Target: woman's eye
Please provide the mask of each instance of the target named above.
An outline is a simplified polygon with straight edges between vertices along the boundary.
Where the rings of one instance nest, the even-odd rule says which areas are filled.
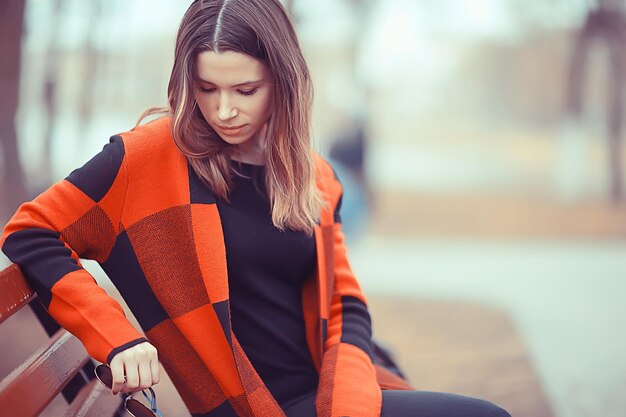
[[[257,92],[257,88],[253,88],[255,89],[247,90],[239,90],[240,94],[248,96],[255,94]]]
[[[210,88],[200,87],[200,91],[202,92],[209,93],[215,91],[215,88]]]

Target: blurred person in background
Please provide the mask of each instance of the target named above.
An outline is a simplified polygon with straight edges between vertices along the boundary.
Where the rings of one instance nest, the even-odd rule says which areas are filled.
[[[342,186],[329,164],[312,149],[309,132],[312,85],[293,24],[278,0],[196,0],[190,5],[180,25],[175,48],[175,58],[168,89],[169,107],[147,109],[132,130],[114,136],[99,154],[33,200],[22,205],[4,229],[0,245],[12,262],[18,264],[52,316],[81,340],[92,357],[111,366],[114,393],[139,391],[159,382],[162,362],[192,416],[341,416],[362,417],[509,416],[507,412],[486,401],[457,395],[413,390],[375,349],[366,299],[350,267],[341,222]],[[119,304],[105,292],[82,266],[79,258],[96,259],[113,282],[142,327],[145,336],[131,325]],[[141,124],[145,117],[157,115],[156,120]]]
[[[347,126],[332,142],[329,152],[329,161],[332,165],[337,175],[341,180],[343,188],[342,209],[342,228],[349,243],[356,241],[366,230],[369,214],[372,210],[373,197],[366,175],[366,164],[367,143],[365,110],[358,112],[354,111],[350,117]]]

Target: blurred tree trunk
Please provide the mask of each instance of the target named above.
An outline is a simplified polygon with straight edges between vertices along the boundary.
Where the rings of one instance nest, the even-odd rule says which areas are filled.
[[[102,0],[89,1],[87,6],[89,10],[88,16],[90,29],[85,38],[83,58],[84,64],[83,85],[79,111],[80,119],[80,132],[85,132],[88,127],[93,115],[95,85],[100,80],[96,75],[101,63],[101,55],[96,48],[96,39],[99,33],[102,20],[102,13],[104,6]]]
[[[51,30],[50,38],[46,54],[44,78],[44,100],[47,122],[47,129],[45,129],[43,147],[43,161],[40,168],[39,177],[49,179],[52,177],[52,144],[56,127],[58,109],[57,108],[58,69],[59,65],[58,35],[61,21],[60,17],[61,9],[61,0],[54,0],[52,8],[52,12],[49,17]]]
[[[20,203],[28,198],[24,173],[20,163],[18,152],[18,142],[15,119],[18,107],[21,54],[21,44],[24,22],[25,0],[2,0],[0,6],[0,72],[0,143],[4,168],[0,174],[2,179],[0,186],[0,218],[4,219],[14,211]]]
[[[566,107],[567,115],[576,120],[580,119],[584,109],[583,85],[585,81],[588,62],[588,56],[594,40],[598,40],[604,43],[608,48],[610,64],[608,78],[607,132],[608,136],[608,167],[610,182],[610,197],[613,202],[620,203],[624,198],[623,180],[622,141],[626,87],[625,89],[626,52],[624,48],[626,44],[626,7],[622,0],[597,0],[597,7],[589,10],[583,25],[576,35],[569,71]]]

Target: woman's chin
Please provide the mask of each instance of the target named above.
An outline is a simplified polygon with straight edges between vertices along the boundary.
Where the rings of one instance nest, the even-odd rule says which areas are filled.
[[[223,141],[232,145],[239,145],[246,142],[250,139],[250,137],[246,135],[236,136],[230,136],[218,134]]]

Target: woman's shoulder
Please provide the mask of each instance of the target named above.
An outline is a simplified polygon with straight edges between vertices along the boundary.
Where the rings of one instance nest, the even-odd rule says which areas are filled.
[[[172,122],[171,117],[162,117],[138,126],[128,131],[120,133],[117,136],[121,137],[124,147],[125,153],[130,161],[135,160],[150,160],[157,161],[168,155],[175,157],[180,157],[180,153],[175,144],[172,134]]]
[[[172,121],[171,117],[162,117],[143,124],[139,125],[126,132],[119,133],[118,135],[122,137],[125,145],[127,144],[133,147],[153,146],[170,142],[173,144],[173,139],[171,131]]]
[[[331,163],[323,156],[319,153],[313,150],[313,158],[316,172],[317,176],[327,180],[335,181],[339,182],[339,179]]]
[[[340,195],[342,192],[342,188],[341,183],[334,169],[328,160],[316,151],[313,151],[313,158],[315,166],[317,184],[324,190],[330,191],[333,194]]]

